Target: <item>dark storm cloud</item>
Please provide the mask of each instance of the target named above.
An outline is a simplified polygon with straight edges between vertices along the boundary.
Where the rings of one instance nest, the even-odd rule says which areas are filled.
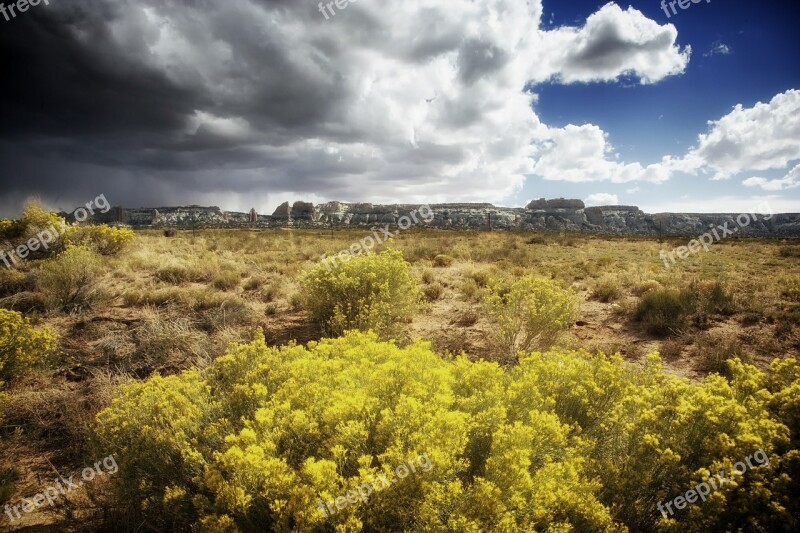
[[[320,199],[398,201],[397,191],[415,191],[401,200],[496,200],[519,188],[529,165],[530,140],[539,123],[521,89],[532,79],[546,80],[558,72],[561,50],[544,42],[564,35],[546,35],[536,27],[542,10],[538,1],[505,0],[399,3],[387,0],[362,1],[325,20],[315,0],[53,0],[0,24],[0,215],[14,214],[27,195],[39,195],[56,206],[79,205],[103,192],[111,202],[128,206],[186,203],[218,203],[229,209],[247,209],[258,202],[276,205],[289,193]],[[592,62],[596,54],[619,56],[612,32],[603,38],[602,26],[573,62]],[[535,56],[551,49],[549,59]]]
[[[234,9],[222,10],[219,2],[200,2],[143,2],[180,27],[190,39],[214,39],[233,52],[215,80],[204,79],[200,63],[211,58],[182,58],[173,65],[154,65],[150,51],[156,36],[141,32],[141,3],[92,0],[41,7],[0,26],[0,138],[4,144],[0,158],[3,196],[16,193],[46,191],[55,198],[77,187],[86,187],[85,195],[112,185],[92,171],[83,178],[66,183],[61,178],[63,161],[113,169],[121,172],[197,170],[210,167],[245,169],[274,167],[281,157],[256,148],[256,142],[278,147],[317,133],[337,110],[337,102],[347,94],[340,77],[324,61],[312,66],[291,60],[291,53],[277,40],[266,39],[255,21],[250,23]],[[248,139],[221,135],[202,127],[188,132],[196,110],[206,110],[220,117],[248,117],[252,130]],[[280,15],[298,2],[263,1]],[[216,16],[204,18],[203,7]],[[226,184],[235,190],[237,181]]]

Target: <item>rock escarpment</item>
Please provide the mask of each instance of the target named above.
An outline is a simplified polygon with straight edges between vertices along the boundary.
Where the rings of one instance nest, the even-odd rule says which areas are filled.
[[[418,214],[415,226],[459,230],[499,230],[601,233],[628,235],[699,235],[719,226],[737,228],[736,235],[761,236],[800,236],[800,214],[748,215],[748,223],[742,226],[740,214],[694,214],[672,213],[647,214],[634,206],[613,206],[587,207],[579,200],[560,199],[552,200],[539,199],[531,202],[524,208],[497,207],[487,203],[431,204],[424,212],[433,216],[424,221]],[[91,221],[99,223],[119,223],[141,228],[156,227],[196,228],[203,227],[335,227],[395,225],[400,218],[420,211],[421,205],[403,204],[383,205],[360,203],[329,202],[317,205],[299,201],[292,204],[285,202],[270,215],[260,214],[254,209],[247,213],[222,211],[219,207],[190,206],[186,207],[128,208],[114,207],[106,213],[96,212]]]

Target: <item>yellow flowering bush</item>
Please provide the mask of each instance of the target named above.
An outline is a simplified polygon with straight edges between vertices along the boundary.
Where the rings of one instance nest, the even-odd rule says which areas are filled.
[[[31,239],[39,239],[38,235],[45,230],[51,234],[55,231],[55,235],[48,236],[47,248],[41,247],[36,251],[31,253],[31,257],[44,257],[58,252],[64,248],[63,233],[68,232],[72,227],[61,217],[44,209],[36,203],[31,203],[26,206],[20,219],[16,220],[0,220],[0,241],[4,248],[13,248],[25,244]]]
[[[0,222],[0,242],[6,241],[6,242],[18,239],[23,235],[24,228],[20,220],[6,219],[2,219]]]
[[[499,279],[494,279],[488,286],[483,300],[490,322],[494,327],[495,336],[499,344],[511,356],[515,356],[518,350],[527,351],[533,349],[547,349],[554,345],[562,335],[577,319],[578,307],[578,299],[572,290],[563,289],[558,283],[552,280],[528,275],[515,281],[510,286]]]
[[[53,333],[47,329],[38,329],[31,326],[29,320],[17,312],[4,309],[0,309],[0,386],[4,380],[10,380],[16,375],[38,364],[44,360],[56,349],[56,339]]]
[[[389,249],[377,254],[351,257],[334,268],[327,267],[325,263],[319,263],[303,277],[303,304],[314,321],[322,327],[326,334],[339,335],[348,329],[371,330],[386,338],[398,332],[400,323],[409,319],[413,314],[420,301],[420,291],[401,252],[395,249]]]
[[[119,227],[113,227],[106,225],[82,225],[73,227],[66,235],[67,242],[72,245],[89,247],[102,255],[113,255],[119,253],[131,242],[135,239],[135,232],[129,228]]]
[[[20,220],[0,220],[0,242],[5,247],[15,247],[26,243],[31,239],[40,240],[47,237],[46,247],[40,244],[37,250],[31,252],[30,258],[39,258],[48,257],[61,252],[68,246],[79,246],[89,248],[102,255],[112,255],[120,252],[135,238],[135,234],[130,228],[121,228],[104,225],[85,225],[69,224],[61,217],[55,213],[47,211],[34,202],[26,206]],[[40,236],[45,231],[50,232],[50,236]]]
[[[252,343],[231,345],[227,354],[207,368],[124,386],[111,406],[97,416],[97,440],[104,450],[112,450],[121,466],[113,485],[132,513],[146,517],[151,527],[200,531],[352,532],[379,531],[479,532],[701,530],[791,531],[797,527],[797,424],[800,413],[800,372],[794,359],[777,360],[768,374],[734,360],[731,382],[715,375],[696,385],[664,373],[655,354],[643,368],[626,365],[619,357],[564,350],[524,355],[514,369],[461,357],[443,359],[421,340],[402,348],[371,333],[352,331],[343,337],[296,346],[268,347],[261,332]],[[761,448],[771,461],[665,521],[655,504],[682,494],[710,472],[726,469]],[[426,452],[432,465],[331,514],[324,513],[320,506],[422,454]]]

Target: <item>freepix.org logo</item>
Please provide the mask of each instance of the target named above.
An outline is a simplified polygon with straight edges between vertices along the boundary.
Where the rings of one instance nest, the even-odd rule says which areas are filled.
[[[677,15],[676,3],[682,10],[688,9],[691,5],[703,2],[704,0],[662,0],[661,7],[669,19],[673,15]],[[711,0],[705,0],[706,4],[707,3],[711,3]],[[672,15],[670,13],[670,8],[672,12]]]
[[[50,4],[49,0],[18,0],[17,2],[6,5],[0,2],[0,11],[6,22],[10,22],[12,19],[16,18],[17,14],[26,12],[31,7],[36,7],[43,3],[49,6]]]

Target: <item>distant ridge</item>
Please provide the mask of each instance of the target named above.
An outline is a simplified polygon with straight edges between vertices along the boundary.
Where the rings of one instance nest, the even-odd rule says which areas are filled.
[[[430,222],[418,222],[417,226],[457,230],[495,230],[572,232],[641,235],[696,235],[708,231],[710,227],[726,226],[737,229],[736,234],[750,236],[800,237],[800,214],[747,214],[748,222],[745,226],[736,222],[744,214],[645,213],[635,206],[607,206],[585,207],[584,201],[560,198],[551,200],[540,199],[532,201],[524,208],[497,207],[489,203],[459,203],[429,204],[433,217]],[[298,201],[292,204],[284,202],[270,215],[257,213],[254,209],[247,213],[223,211],[219,207],[189,206],[178,207],[132,208],[114,207],[106,213],[95,212],[89,222],[125,224],[135,228],[162,227],[192,228],[201,227],[334,227],[395,225],[400,218],[420,208],[423,204],[394,204],[348,203],[335,201],[319,204]],[[68,220],[74,221],[74,215],[63,213]]]

